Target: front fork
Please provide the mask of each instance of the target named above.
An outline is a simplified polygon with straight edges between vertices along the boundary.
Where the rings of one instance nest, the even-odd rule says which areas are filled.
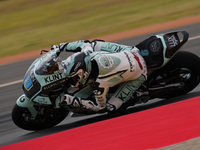
[[[24,93],[23,95],[22,95],[17,99],[16,104],[20,107],[27,108],[30,112],[34,118],[36,117],[40,110],[36,110],[35,106],[34,108],[35,103],[34,102],[27,99]],[[65,94],[62,94],[56,98],[55,103],[55,107],[59,108],[57,107],[59,107],[58,105],[60,101],[61,97]],[[48,106],[50,106],[49,104]]]

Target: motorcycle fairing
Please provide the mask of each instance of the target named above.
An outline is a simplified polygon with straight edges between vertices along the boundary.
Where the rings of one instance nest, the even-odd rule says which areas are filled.
[[[179,31],[175,32],[167,33],[163,35],[160,36],[164,36],[163,37],[167,46],[167,49],[165,55],[166,58],[171,58],[183,45],[184,44],[188,41],[189,35],[186,31]],[[183,36],[181,41],[180,38],[181,35],[178,35],[180,32],[182,35]]]
[[[34,62],[29,68],[25,75],[22,86],[25,94],[26,96],[29,100],[43,104],[52,105],[50,104],[55,104],[56,95],[54,98],[50,99],[50,94],[57,95],[54,93],[59,93],[59,95],[62,93],[60,89],[60,86],[68,82],[67,81],[63,72],[59,72],[59,70],[53,73],[42,73],[44,74],[41,73],[42,69],[41,68],[41,64],[48,63],[48,61],[51,61],[57,57],[57,53],[55,52],[58,50],[52,50],[34,61]],[[37,72],[40,71],[39,73]]]
[[[37,117],[36,116],[38,112],[34,107],[34,102],[31,101],[26,98],[25,94],[22,95],[17,99],[16,104],[21,107],[28,108],[28,109],[31,113],[33,117]]]
[[[160,67],[163,64],[164,60],[163,55],[162,57],[163,53],[162,55],[163,51],[163,49],[166,49],[165,45],[163,45],[161,39],[156,37],[157,36],[152,36],[150,37],[139,44],[135,46],[140,50],[140,51],[142,55],[146,62],[148,70],[150,68]]]
[[[168,63],[168,62],[174,55],[188,39],[189,34],[185,31],[176,31],[178,32],[173,32],[152,36],[135,46],[140,50],[140,51],[142,55],[146,62],[148,70],[154,70],[162,67]],[[183,39],[181,42],[178,33],[180,33],[183,35]]]

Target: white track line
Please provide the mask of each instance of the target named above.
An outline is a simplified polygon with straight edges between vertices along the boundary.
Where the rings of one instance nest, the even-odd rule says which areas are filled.
[[[4,87],[15,84],[19,83],[23,81],[23,79],[19,80],[18,80],[11,82],[3,84],[0,84],[0,88]],[[192,37],[187,40],[189,41],[194,40],[200,38],[200,35],[197,36],[193,37]]]
[[[200,35],[197,36],[193,37],[192,37],[188,39],[188,41],[193,40],[200,38]]]
[[[19,83],[23,81],[23,79],[19,80],[18,80],[11,82],[3,84],[0,85],[0,88],[4,87],[15,84]]]

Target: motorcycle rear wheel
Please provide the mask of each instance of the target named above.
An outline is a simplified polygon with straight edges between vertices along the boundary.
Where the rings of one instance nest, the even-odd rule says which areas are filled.
[[[56,113],[52,114],[48,114],[50,115],[47,117],[44,115],[40,115],[39,119],[38,116],[38,114],[36,118],[33,118],[30,112],[27,108],[20,107],[16,104],[13,109],[12,112],[12,119],[15,124],[19,127],[23,129],[28,130],[35,131],[44,129],[52,127],[58,124],[65,119],[69,112],[68,110],[61,108],[63,109],[55,109],[54,112]]]
[[[200,63],[200,58],[194,54],[189,52],[183,51],[179,51],[166,66],[158,70],[157,70],[150,75],[148,81],[154,81],[150,84],[156,86],[157,85],[158,87],[162,85],[167,85],[180,83],[183,85],[179,87],[177,87],[160,89],[160,90],[162,94],[157,98],[171,98],[179,96],[186,94],[191,91],[199,84],[200,80],[200,69],[197,67]],[[156,91],[157,90],[153,91],[156,92]]]

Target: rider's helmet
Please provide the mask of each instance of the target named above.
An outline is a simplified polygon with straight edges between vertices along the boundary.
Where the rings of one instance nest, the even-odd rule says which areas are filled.
[[[74,87],[79,87],[87,83],[87,82],[89,78],[88,78],[91,72],[91,57],[89,52],[79,52],[77,53],[76,53],[67,58],[64,64],[64,73],[67,77],[68,78],[68,82]]]

